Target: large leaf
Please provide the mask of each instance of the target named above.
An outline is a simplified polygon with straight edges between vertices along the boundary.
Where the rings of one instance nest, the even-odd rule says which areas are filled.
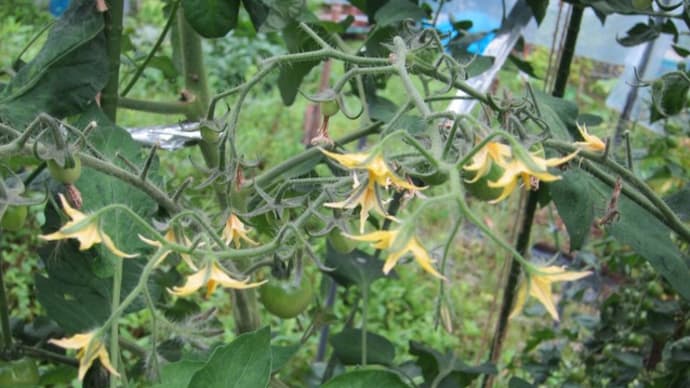
[[[297,94],[299,86],[304,78],[311,70],[315,66],[320,62],[317,61],[307,61],[288,64],[281,67],[279,72],[278,85],[283,103],[288,106],[293,103]],[[295,53],[319,49],[317,43],[310,38],[297,24],[291,24],[282,31],[283,38],[290,53]]]
[[[337,251],[328,242],[327,247],[325,265],[335,270],[326,272],[326,274],[330,276],[339,284],[345,287],[357,285],[361,288],[368,287],[371,283],[380,278],[384,277],[383,270],[383,261],[379,260],[363,251],[356,249],[349,253],[341,253]]]
[[[652,97],[652,104],[650,104],[651,116],[650,121],[653,122],[662,118],[677,114],[685,107],[687,100],[687,95],[690,88],[690,83],[688,83],[687,78],[676,72],[665,74],[660,78],[653,82],[651,91]]]
[[[202,36],[208,38],[219,38],[224,36],[237,25],[240,0],[182,0],[182,5],[186,19],[193,28]]]
[[[332,335],[329,340],[334,349],[334,353],[343,364],[348,365],[357,365],[361,363],[362,359],[362,330],[358,329],[345,328],[340,333]],[[367,352],[367,364],[392,365],[395,357],[395,349],[392,343],[384,337],[375,333],[367,332],[367,342],[366,346]]]
[[[690,272],[686,259],[674,243],[670,236],[670,229],[638,204],[623,194],[619,197],[617,209],[620,215],[619,219],[615,219],[607,226],[607,230],[620,242],[628,245],[647,260],[671,285],[680,295],[686,299],[690,300]],[[585,207],[577,207],[580,212],[585,213],[589,211],[585,206],[594,206],[595,211],[604,212],[611,196],[611,189],[587,174],[579,173],[577,178],[578,190],[570,190],[571,196],[571,205],[578,204]],[[578,227],[584,227],[584,221]],[[585,196],[590,199],[577,198]]]
[[[161,382],[153,387],[155,388],[187,388],[189,385],[195,373],[202,368],[206,364],[202,361],[182,360],[177,362],[166,364],[161,369]]]
[[[420,20],[426,16],[425,11],[414,3],[407,0],[391,0],[377,10],[374,16],[377,26],[383,27],[398,23],[406,19]]]
[[[445,374],[443,378],[437,382],[437,386],[445,388],[469,386],[480,374],[496,374],[497,370],[493,364],[487,363],[475,366],[471,366],[466,364],[450,352],[443,354],[418,342],[410,341],[410,353],[418,358],[416,362],[421,369],[424,378],[427,385],[435,381],[441,373]]]
[[[686,222],[690,220],[690,185],[687,185],[677,192],[663,199],[669,206],[681,219]]]
[[[189,385],[190,388],[212,388],[217,387],[228,388],[235,387],[239,388],[250,387],[262,388],[267,386],[270,377],[272,360],[271,355],[270,330],[267,326],[257,331],[240,335],[230,344],[216,348],[205,366],[195,373]]]
[[[551,96],[535,89],[534,93],[540,114],[541,120],[545,123],[548,128],[550,133],[556,138],[569,141],[573,138],[579,139],[579,134],[577,130],[576,123],[578,115],[578,110],[577,105],[569,101],[559,98]]]
[[[578,169],[573,169],[564,173],[561,180],[553,182],[549,185],[551,196],[558,210],[558,212],[565,224],[570,238],[570,250],[580,250],[589,234],[594,218],[595,198],[589,195],[588,183],[590,178],[588,174]]]
[[[39,252],[46,268],[47,275],[37,275],[36,282],[39,300],[48,312],[49,316],[70,332],[81,331],[99,326],[109,315],[112,293],[112,265],[117,258],[100,245],[87,251],[79,251],[75,240],[48,244]],[[127,185],[117,179],[85,167],[81,177],[76,184],[81,193],[83,201],[82,211],[89,212],[114,203],[124,204],[145,219],[150,218],[156,210],[156,205],[146,194]],[[142,163],[141,145],[133,141],[127,132],[111,123],[98,107],[93,107],[74,124],[78,127],[82,127],[93,120],[99,125],[89,139],[92,145],[106,157],[115,160],[116,152],[138,165]],[[143,231],[133,223],[132,219],[121,212],[110,212],[102,220],[103,228],[122,251],[146,253],[149,249],[134,236]],[[126,259],[124,263],[122,298],[137,284],[146,257],[139,259]],[[46,210],[46,221],[43,231],[47,233],[58,229],[63,223],[51,205]],[[149,286],[156,299],[161,289],[151,280]],[[144,303],[139,302],[131,306],[130,311],[142,308]],[[150,173],[155,176],[155,164]]]
[[[37,114],[43,112],[60,117],[79,113],[95,102],[94,97],[104,87],[108,77],[108,65],[103,32],[103,16],[95,10],[95,2],[86,0],[75,4],[52,28],[45,44],[35,58],[19,70],[17,74],[2,91],[0,95],[0,120],[7,122],[16,127],[22,127],[29,123]]]
[[[305,0],[264,0],[264,2],[268,8],[268,12],[260,31],[267,32],[280,31],[299,20],[312,22],[316,21],[309,12],[305,12]]]
[[[249,15],[255,30],[258,31],[268,16],[269,10],[262,0],[242,0],[242,4]]]
[[[369,388],[373,387],[400,388],[409,388],[409,385],[405,383],[399,375],[393,372],[385,370],[373,370],[361,369],[342,374],[330,380],[321,387],[324,388]]]

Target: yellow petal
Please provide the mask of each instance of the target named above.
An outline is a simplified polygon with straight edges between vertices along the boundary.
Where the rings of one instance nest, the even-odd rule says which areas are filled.
[[[578,123],[577,127],[581,135],[585,141],[583,142],[575,142],[575,145],[589,151],[598,152],[602,152],[605,150],[606,146],[605,142],[598,137],[594,135],[589,134],[585,125],[580,126]]]
[[[215,263],[213,263],[212,267],[211,278],[224,288],[245,289],[257,287],[267,282],[269,280],[264,280],[260,282],[248,283],[249,278],[240,281],[232,278]]]
[[[406,248],[410,250],[418,264],[427,272],[441,279],[446,280],[446,278],[442,275],[433,267],[432,263],[433,261],[429,255],[427,251],[415,238],[411,238],[406,247]]]
[[[581,279],[592,274],[592,271],[567,271],[564,267],[554,266],[547,267],[539,267],[538,271],[544,274],[540,275],[535,275],[546,277],[552,282],[572,281]]]
[[[357,168],[361,168],[362,164],[371,156],[365,153],[356,153],[340,154],[329,152],[325,150],[321,149],[321,152],[330,158],[336,161],[345,167],[350,169]]]
[[[530,283],[530,295],[534,297],[544,306],[548,313],[552,316],[554,320],[559,321],[559,317],[553,300],[551,288],[551,282],[546,279],[539,276],[532,276]]]
[[[47,342],[56,345],[65,349],[78,349],[86,347],[91,340],[94,336],[94,332],[88,332],[90,333],[76,334],[71,337],[67,337],[60,339],[51,339]]]
[[[119,374],[112,365],[110,361],[108,353],[105,347],[103,346],[100,350],[98,354],[101,365],[106,368],[109,372],[115,376],[119,377],[120,375]]]
[[[526,280],[521,283],[518,289],[517,294],[515,300],[515,304],[508,318],[511,319],[515,317],[521,313],[527,298],[528,288],[527,282],[530,280]]]
[[[77,222],[85,218],[87,217],[82,213],[75,209],[71,207],[69,203],[66,199],[62,193],[58,194],[58,195],[62,205],[63,210],[72,220]]]
[[[179,296],[186,296],[191,294],[195,292],[203,286],[209,279],[210,273],[208,266],[205,266],[195,273],[187,277],[184,285],[180,287],[175,287],[172,289],[168,289],[169,293]]]
[[[101,236],[103,244],[114,254],[119,257],[124,258],[134,258],[139,256],[139,254],[138,253],[132,254],[128,254],[123,252],[116,247],[111,239],[107,234],[101,232]]]
[[[393,252],[389,253],[383,267],[383,273],[387,275],[397,264],[398,262],[405,252],[404,250],[399,250],[401,251]]]

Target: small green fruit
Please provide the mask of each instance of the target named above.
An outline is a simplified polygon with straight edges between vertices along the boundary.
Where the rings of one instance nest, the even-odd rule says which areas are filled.
[[[351,240],[344,236],[340,229],[335,228],[330,231],[328,235],[328,241],[335,251],[342,254],[347,254],[353,251],[356,246],[355,242]]]
[[[487,183],[496,181],[504,174],[504,169],[495,163],[493,163],[487,175],[483,176],[477,180],[471,183],[466,181],[473,179],[475,175],[474,172],[465,171],[464,176],[465,180],[463,180],[464,186],[467,191],[479,200],[486,201],[494,200],[500,196],[503,191],[503,188],[497,188],[489,187]]]
[[[259,288],[259,299],[264,306],[271,314],[284,319],[294,318],[306,309],[313,300],[313,291],[309,279],[303,278],[300,284],[296,285],[289,281],[281,281],[274,279]]]
[[[70,168],[63,167],[57,164],[56,160],[47,160],[47,166],[49,171],[52,177],[56,180],[64,184],[72,184],[76,182],[79,178],[81,174],[81,162],[79,158],[73,155],[74,166]]]
[[[340,110],[338,102],[335,100],[326,100],[328,101],[324,101],[320,102],[320,110],[323,116],[325,116],[329,117],[337,114]]]
[[[16,231],[20,230],[23,226],[27,217],[28,213],[28,208],[25,206],[11,206],[6,209],[0,222],[1,229],[8,231]]]

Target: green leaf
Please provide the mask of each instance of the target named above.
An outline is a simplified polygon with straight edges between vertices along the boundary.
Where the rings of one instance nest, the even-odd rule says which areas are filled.
[[[681,112],[687,102],[687,95],[690,88],[690,84],[687,79],[677,72],[664,74],[664,75],[652,83],[652,88],[651,92],[652,98],[652,104],[650,104],[651,116],[650,121],[653,122],[665,117],[671,116]]]
[[[182,5],[186,19],[196,32],[206,38],[219,38],[224,36],[237,25],[240,0],[182,0]]]
[[[410,341],[410,354],[417,357],[416,363],[421,369],[426,383],[429,384],[437,379],[438,375],[443,372],[445,376],[441,380],[438,384],[439,387],[464,387],[470,385],[480,374],[497,374],[495,366],[490,363],[486,363],[475,366],[469,366],[450,352],[442,354],[436,350],[414,341]]]
[[[260,0],[242,0],[242,3],[250,18],[255,30],[258,31],[266,19],[268,15],[269,11],[268,7]]]
[[[362,330],[358,329],[345,328],[340,333],[330,336],[329,341],[334,349],[334,353],[343,364],[348,365],[357,365],[362,363]],[[382,336],[371,332],[367,332],[367,342],[366,346],[367,352],[367,364],[392,365],[395,357],[395,349],[393,345],[389,340]]]
[[[161,382],[153,387],[155,388],[186,388],[189,386],[193,376],[198,371],[206,364],[202,361],[184,360],[175,362],[164,365],[161,369]]]
[[[216,348],[207,363],[193,375],[189,388],[212,388],[217,387],[228,388],[235,387],[239,388],[250,387],[267,387],[270,377],[272,364],[269,327],[265,327],[254,332],[246,333],[239,336],[230,344]]]
[[[591,226],[594,220],[594,214],[595,200],[590,194],[590,189],[588,185],[590,178],[588,174],[578,169],[571,169],[562,174],[562,179],[558,181],[552,182],[549,186],[551,192],[551,196],[557,208],[559,214],[566,226],[570,239],[570,250],[580,250],[590,233]]]
[[[509,381],[508,387],[511,388],[534,388],[535,386],[531,384],[527,381],[518,377],[512,377]]]
[[[287,363],[297,352],[301,348],[300,344],[293,345],[283,346],[275,345],[271,345],[272,361],[272,368],[271,372],[274,373],[278,371],[287,364]]]
[[[618,43],[626,47],[629,47],[637,45],[656,39],[660,34],[660,26],[656,25],[651,18],[648,24],[640,23],[636,24],[626,32],[626,36],[617,39]]]
[[[42,112],[59,117],[76,114],[95,104],[94,96],[105,86],[108,76],[108,65],[103,32],[103,16],[95,10],[94,2],[89,1],[81,1],[56,22],[49,34],[46,42],[34,59],[19,70],[17,74],[2,91],[0,95],[0,120],[20,128],[26,125]]]
[[[370,117],[371,119],[386,122],[390,121],[399,109],[399,106],[384,97],[377,96],[373,96],[373,98],[368,98],[368,105]],[[414,134],[422,132],[426,127],[425,121],[420,116],[409,114],[404,114],[397,120],[395,127],[397,129],[404,129],[410,133]]]
[[[509,59],[519,70],[527,74],[532,78],[541,79],[536,73],[534,68],[530,62],[522,59],[513,54],[509,54]]]
[[[670,229],[655,217],[624,194],[621,194],[617,208],[620,215],[619,219],[612,221],[607,227],[607,231],[621,243],[629,246],[648,261],[657,272],[662,275],[683,298],[690,300],[690,270],[686,263],[686,259],[674,243],[670,236]],[[610,198],[612,189],[585,173],[568,173],[568,179],[575,179],[579,187],[575,190],[571,188],[572,197],[570,207],[574,201],[584,207],[577,207],[581,213],[588,212],[587,206],[594,206],[595,211],[605,211]],[[577,174],[578,178],[569,178],[572,174]],[[584,221],[577,225],[582,229]],[[574,198],[579,197],[587,197],[590,199]],[[564,219],[569,230],[568,221]]]
[[[623,196],[619,204],[620,220],[610,225],[609,232],[620,242],[628,245],[647,260],[656,271],[660,273],[683,298],[690,301],[690,272],[686,260],[671,239],[668,227],[662,223],[639,205]]]
[[[319,19],[309,17],[312,16],[310,12],[305,12],[306,0],[264,0],[264,4],[266,4],[269,10],[261,30],[263,32],[272,32],[282,30],[290,25],[294,24],[298,21],[307,21],[311,23]],[[305,20],[305,18],[310,19],[314,20]]]
[[[400,388],[409,388],[409,385],[405,383],[399,375],[391,371],[385,370],[360,369],[339,375],[325,383],[321,388],[369,388],[373,387]]]
[[[576,122],[578,115],[578,110],[577,105],[570,101],[548,95],[534,88],[534,93],[537,105],[541,114],[541,118],[546,125],[553,136],[558,139],[570,141],[574,138],[579,139],[580,136],[576,126]]]
[[[304,78],[311,70],[315,66],[320,62],[317,61],[307,61],[303,62],[298,62],[284,65],[280,69],[278,80],[278,85],[283,103],[288,106],[293,103],[298,92],[298,89]],[[318,45],[296,24],[291,24],[282,31],[283,38],[290,53],[295,53],[314,50],[318,49]]]
[[[330,276],[339,284],[345,287],[353,285],[357,285],[361,288],[367,287],[376,280],[384,277],[383,270],[383,262],[375,257],[363,251],[356,249],[349,253],[341,253],[336,250],[328,242],[327,247],[325,265],[335,270],[325,273]]]
[[[59,18],[51,29],[44,45],[34,59],[24,66],[16,75],[5,89],[0,97],[0,102],[19,97],[37,84],[50,68],[66,58],[75,50],[96,38],[104,28],[103,16],[96,11],[94,1],[86,0],[80,0],[63,15],[63,17]]]
[[[378,27],[385,27],[408,19],[419,20],[427,16],[423,9],[408,0],[390,0],[376,11],[374,18]]]
[[[537,22],[537,25],[540,25],[544,18],[546,14],[548,8],[549,2],[548,0],[527,0],[527,4],[531,9],[534,16]]]
[[[671,209],[678,215],[681,220],[686,222],[690,220],[690,185],[687,185],[677,192],[665,198],[664,199]]]

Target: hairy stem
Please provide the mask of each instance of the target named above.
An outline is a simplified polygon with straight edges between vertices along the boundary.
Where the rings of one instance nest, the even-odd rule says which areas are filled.
[[[118,101],[119,70],[120,66],[121,44],[123,17],[123,12],[124,0],[110,0],[109,5],[109,9],[105,15],[105,32],[107,39],[107,50],[109,62],[109,79],[101,94],[101,105],[102,109],[106,115],[112,122],[116,122],[116,117]]]

